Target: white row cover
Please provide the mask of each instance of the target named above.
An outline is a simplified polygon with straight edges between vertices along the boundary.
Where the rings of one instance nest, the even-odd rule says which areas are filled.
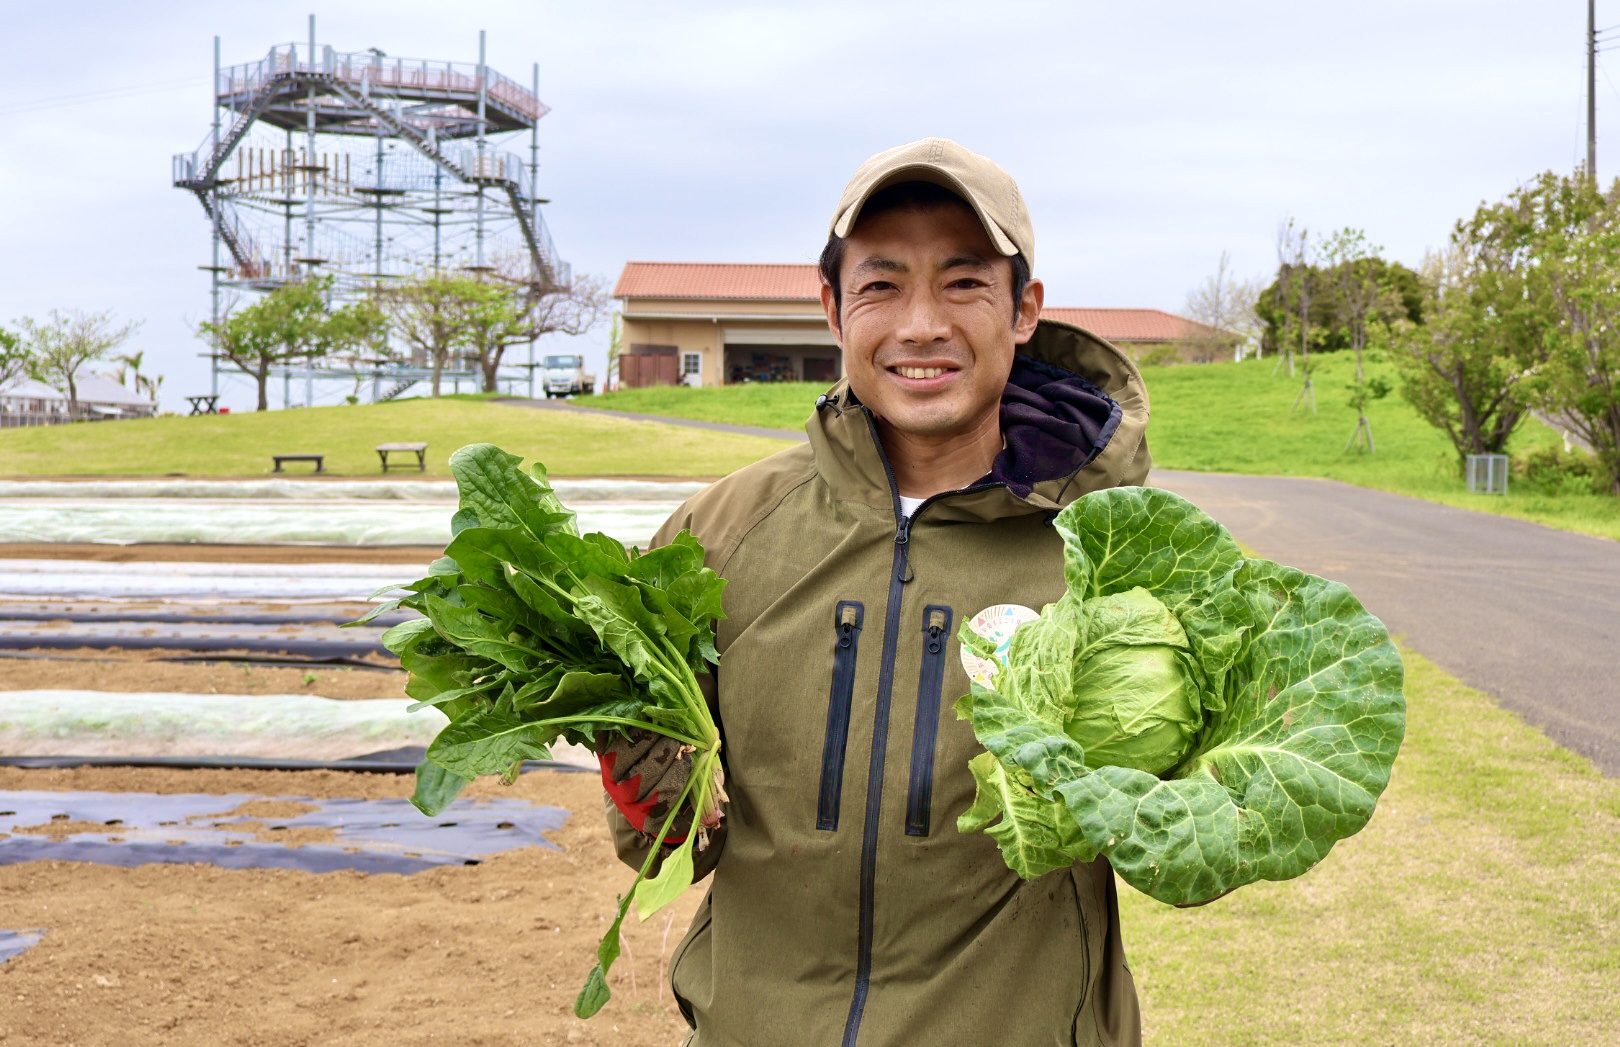
[[[300,479],[226,480],[185,479],[140,479],[136,480],[0,480],[0,503],[22,498],[40,498],[71,501],[106,498],[133,499],[246,499],[262,501],[357,501],[456,502],[456,484],[447,480],[322,480]],[[553,479],[550,483],[568,506],[580,501],[680,503],[706,485],[687,481],[649,481],[608,478],[592,479]]]
[[[262,600],[288,602],[363,600],[380,587],[408,582],[425,575],[428,565],[326,563],[304,564],[248,564],[192,562],[104,562],[100,561],[0,559],[0,598],[34,598],[179,601]]]
[[[409,699],[338,700],[302,694],[256,695],[35,690],[0,692],[0,753],[16,756],[241,757],[329,760],[353,758],[397,748],[428,745],[448,720],[432,707],[408,713]],[[559,745],[552,757],[581,766],[596,767],[594,757],[578,747]]]
[[[322,760],[350,758],[395,748],[427,745],[448,720],[432,707],[408,714],[409,699],[337,700],[301,694],[240,695],[54,690],[0,691],[0,751],[13,756],[94,755],[139,756],[240,756]]]
[[[93,499],[20,498],[6,502],[0,493],[0,543],[53,543],[76,542],[113,544],[166,543],[370,546],[413,545],[443,546],[449,541],[454,502],[342,502],[300,503],[295,501],[113,498]],[[580,531],[602,531],[627,544],[645,545],[680,501],[675,499],[635,502],[575,501]]]

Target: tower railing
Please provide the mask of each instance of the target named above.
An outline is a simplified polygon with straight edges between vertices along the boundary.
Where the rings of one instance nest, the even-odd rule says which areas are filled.
[[[341,53],[328,46],[320,47],[312,57],[307,46],[291,43],[274,46],[263,59],[221,69],[215,90],[222,103],[251,94],[262,84],[275,77],[295,74],[328,76],[356,86],[367,83],[372,91],[427,97],[450,96],[466,99],[478,95],[480,81],[478,64],[380,56],[368,51]],[[544,117],[550,110],[527,88],[486,65],[482,69],[487,98],[512,113],[532,122]]]

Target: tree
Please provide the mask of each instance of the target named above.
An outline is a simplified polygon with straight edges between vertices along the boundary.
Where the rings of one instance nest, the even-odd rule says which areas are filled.
[[[257,387],[257,411],[268,410],[267,383],[269,368],[280,359],[279,342],[268,320],[264,306],[269,296],[250,306],[240,309],[228,307],[218,324],[207,320],[199,325],[199,332],[211,342],[219,359],[255,379]]]
[[[332,282],[328,276],[281,285],[250,306],[229,312],[219,323],[205,322],[198,327],[225,361],[257,381],[257,411],[268,410],[267,379],[272,365],[299,360],[313,361],[334,352],[380,337],[383,322],[381,312],[365,301],[332,312],[327,301]]]
[[[606,371],[603,381],[603,389],[610,391],[616,389],[619,373],[620,357],[622,353],[622,313],[616,310],[611,317],[609,341],[607,351]]]
[[[1323,353],[1351,349],[1348,334],[1339,321],[1341,308],[1338,276],[1331,265],[1299,264],[1295,261],[1280,261],[1278,276],[1258,295],[1256,312],[1262,325],[1261,341],[1265,351],[1280,353],[1279,367],[1288,365],[1288,352]],[[1414,324],[1421,321],[1425,290],[1417,272],[1401,264],[1374,256],[1357,263],[1376,272],[1381,283],[1392,293],[1385,305],[1389,318],[1404,316]],[[1305,345],[1300,345],[1300,293],[1308,299]]]
[[[1426,269],[1427,299],[1422,330],[1403,326],[1392,341],[1405,395],[1428,421],[1447,432],[1462,464],[1468,454],[1503,453],[1521,418],[1535,410],[1581,437],[1594,451],[1611,491],[1620,495],[1620,183],[1603,192],[1584,172],[1569,177],[1548,172],[1456,225],[1445,254],[1432,258]]]
[[[1306,402],[1315,413],[1315,396],[1309,359],[1309,352],[1313,328],[1311,306],[1314,278],[1311,241],[1307,229],[1296,226],[1291,216],[1278,233],[1279,274],[1277,281],[1281,319],[1279,337],[1286,355],[1290,376],[1295,372],[1294,345],[1298,346],[1300,353],[1299,367],[1304,381],[1290,413]]]
[[[15,379],[28,375],[32,370],[32,355],[23,341],[18,335],[0,326],[0,387],[4,387]]]
[[[141,375],[136,378],[136,391],[143,395],[155,405],[159,402],[160,389],[165,377],[162,373],[154,375]]]
[[[408,345],[420,352],[431,368],[432,397],[440,397],[442,372],[456,350],[470,348],[472,333],[468,324],[468,304],[481,294],[479,281],[436,273],[427,275],[389,289],[383,294],[382,303],[394,331]]]
[[[1620,496],[1620,181],[1605,192],[1584,174],[1569,177],[1550,174],[1543,175],[1531,190],[1533,214],[1539,214],[1537,262],[1528,275],[1530,299],[1542,302],[1551,315],[1543,345],[1546,353],[1524,381],[1531,403],[1587,441],[1605,472],[1608,491]]]
[[[484,392],[498,392],[498,371],[505,352],[510,346],[530,342],[548,333],[582,334],[596,326],[610,303],[604,282],[592,275],[575,275],[570,284],[561,286],[529,279],[518,280],[497,273],[491,280],[476,282],[477,291],[469,295],[463,305],[470,346],[477,358]]]
[[[1519,384],[1525,373],[1515,358],[1513,341],[1503,338],[1504,329],[1488,306],[1485,281],[1455,240],[1444,251],[1430,254],[1422,271],[1428,288],[1423,325],[1399,324],[1392,328],[1389,343],[1402,395],[1428,423],[1444,431],[1457,453],[1460,472],[1468,455],[1505,453],[1508,441],[1526,411]]]
[[[1391,327],[1390,354],[1400,377],[1402,394],[1428,423],[1444,431],[1456,451],[1461,474],[1469,454],[1506,454],[1509,440],[1529,410],[1525,381],[1544,359],[1546,332],[1554,320],[1551,311],[1531,294],[1530,277],[1537,264],[1538,229],[1551,215],[1544,203],[1521,191],[1503,203],[1483,204],[1471,218],[1457,222],[1445,250],[1431,254],[1424,264],[1422,325],[1400,322]]]
[[[162,375],[154,376],[142,373],[141,368],[144,362],[144,350],[129,354],[120,354],[113,358],[118,365],[114,378],[120,385],[127,384],[138,395],[144,395],[155,404],[163,379]]]
[[[349,367],[355,376],[353,390],[346,399],[350,404],[358,403],[366,367],[391,360],[394,355],[388,340],[390,324],[379,293],[373,290],[361,298],[331,313],[328,321],[326,335],[326,353]]]
[[[1369,243],[1361,230],[1345,227],[1329,236],[1321,247],[1337,292],[1335,304],[1337,326],[1355,354],[1355,378],[1351,388],[1350,404],[1358,413],[1357,424],[1346,449],[1361,445],[1371,454],[1375,449],[1366,409],[1368,404],[1387,395],[1391,387],[1381,378],[1367,379],[1364,358],[1371,328],[1382,324],[1393,311],[1394,293],[1386,283],[1387,266],[1377,264],[1379,248]]]
[[[31,358],[31,373],[37,379],[56,386],[68,395],[70,417],[77,413],[77,378],[79,370],[88,363],[105,358],[108,353],[122,343],[140,326],[139,322],[116,324],[110,311],[94,312],[52,310],[47,321],[40,323],[26,316],[21,320],[22,340]]]
[[[1222,251],[1216,271],[1188,295],[1185,314],[1205,328],[1191,340],[1191,357],[1198,362],[1211,362],[1233,351],[1234,345],[1241,346],[1257,341],[1259,324],[1256,308],[1259,292],[1258,282],[1234,277],[1231,271],[1230,252]]]

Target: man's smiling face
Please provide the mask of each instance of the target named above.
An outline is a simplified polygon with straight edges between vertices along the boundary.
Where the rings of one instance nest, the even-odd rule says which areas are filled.
[[[854,393],[882,422],[907,435],[937,439],[967,434],[998,421],[1000,398],[1010,371],[1016,346],[1032,337],[1039,314],[1041,291],[1038,281],[1027,286],[1015,310],[1011,261],[997,251],[973,211],[962,203],[917,207],[905,206],[862,217],[845,240],[841,270],[841,318],[830,287],[822,290],[824,308],[842,347],[845,371]]]

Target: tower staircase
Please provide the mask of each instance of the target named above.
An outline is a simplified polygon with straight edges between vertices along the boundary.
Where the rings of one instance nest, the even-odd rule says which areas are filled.
[[[251,179],[241,185],[220,173],[258,125],[293,135],[307,132],[401,141],[460,185],[490,191],[494,220],[515,223],[511,245],[526,254],[536,281],[553,288],[568,282],[568,268],[559,258],[540,214],[532,172],[517,155],[485,148],[485,135],[531,130],[548,109],[531,91],[483,64],[388,58],[377,51],[347,53],[281,43],[260,60],[219,70],[215,86],[216,103],[234,114],[228,128],[205,139],[196,150],[173,157],[173,184],[195,194],[234,260],[236,273],[261,282],[269,276],[272,265],[237,214],[239,208],[274,213],[268,205],[283,206],[286,237],[291,237],[290,200],[256,200]],[[372,256],[382,258],[383,194],[417,194],[424,207],[440,208],[437,179],[428,186],[414,184],[398,189],[377,187],[378,216]],[[348,264],[305,243],[304,254],[339,269]],[[353,207],[349,202],[315,204],[312,187],[308,223],[317,222],[316,207]],[[270,253],[286,257],[289,276],[293,258],[289,244]],[[484,193],[478,195],[478,223],[484,222]],[[434,257],[439,251],[435,224]]]

